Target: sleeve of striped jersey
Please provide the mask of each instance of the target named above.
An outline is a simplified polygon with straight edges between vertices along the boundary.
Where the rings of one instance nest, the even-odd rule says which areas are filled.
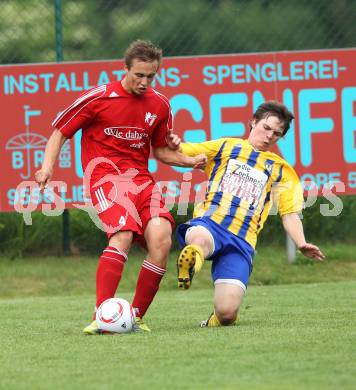
[[[278,190],[277,190],[279,199],[278,204],[278,210],[280,215],[282,216],[289,213],[298,212],[302,211],[304,203],[303,192],[302,186],[296,173],[293,168],[288,165],[282,167],[283,170],[281,180],[278,186]]]
[[[159,147],[163,147],[167,146],[166,138],[168,134],[169,130],[173,129],[173,122],[171,108],[167,100],[164,105],[162,105],[161,115],[161,119],[158,124],[153,133],[151,140],[151,144],[153,148]]]
[[[92,103],[102,96],[105,92],[106,86],[101,86],[85,92],[72,104],[60,113],[57,117],[52,123],[52,126],[56,128],[61,131],[63,135],[67,138],[71,138],[79,129],[83,129],[87,127],[93,119],[94,115],[92,108]]]
[[[224,141],[223,139],[217,139],[219,140],[205,141],[207,142],[197,143],[181,143],[181,152],[185,155],[192,157],[196,156],[200,154],[205,154],[208,158],[209,159],[213,159],[216,155],[220,149]]]

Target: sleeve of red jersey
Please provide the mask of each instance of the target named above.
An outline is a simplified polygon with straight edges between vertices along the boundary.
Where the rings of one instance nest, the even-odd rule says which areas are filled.
[[[173,127],[173,122],[171,108],[168,99],[163,96],[164,95],[159,94],[163,102],[160,112],[158,117],[159,121],[152,135],[151,142],[152,147],[156,148],[157,147],[163,147],[167,146],[166,138],[169,132]]]
[[[67,138],[72,138],[75,133],[80,129],[83,129],[88,126],[93,119],[94,115],[92,103],[104,95],[106,90],[106,86],[101,86],[92,89],[84,93],[68,107],[59,114],[56,119],[52,122],[52,126],[57,129],[61,131],[63,135]]]

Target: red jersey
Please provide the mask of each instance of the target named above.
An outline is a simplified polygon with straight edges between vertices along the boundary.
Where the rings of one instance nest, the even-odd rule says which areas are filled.
[[[121,173],[130,168],[136,168],[139,172],[136,177],[141,179],[152,178],[148,170],[148,160],[150,152],[150,147],[163,147],[167,145],[166,138],[167,133],[172,127],[172,117],[170,105],[167,98],[150,87],[145,94],[140,96],[129,93],[123,87],[120,80],[112,83],[97,87],[85,92],[70,106],[63,111],[54,121],[52,125],[63,133],[64,137],[71,138],[78,129],[82,129],[82,138],[81,142],[82,150],[82,163],[84,171],[93,158],[104,157],[108,159],[119,169]],[[95,168],[95,177],[102,176],[108,173],[115,173],[115,169],[109,164],[101,164]]]

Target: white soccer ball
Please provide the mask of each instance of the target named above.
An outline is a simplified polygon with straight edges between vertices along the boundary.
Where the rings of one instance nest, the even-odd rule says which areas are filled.
[[[125,300],[121,298],[111,298],[104,301],[99,307],[96,312],[96,321],[99,328],[101,330],[112,333],[127,333],[132,331],[135,323],[135,313],[133,309],[131,304]]]

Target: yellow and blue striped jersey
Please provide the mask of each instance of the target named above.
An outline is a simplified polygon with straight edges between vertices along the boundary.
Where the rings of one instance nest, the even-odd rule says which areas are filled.
[[[181,143],[181,149],[182,153],[189,156],[194,156],[204,153],[209,158],[205,171],[209,179],[206,195],[203,202],[195,206],[193,218],[207,216],[237,236],[244,239],[254,248],[256,244],[258,234],[262,229],[272,207],[273,203],[275,203],[281,216],[294,212],[300,212],[303,207],[303,192],[297,175],[293,168],[282,158],[273,152],[256,151],[247,140],[236,138],[221,138],[221,139],[198,143]]]

